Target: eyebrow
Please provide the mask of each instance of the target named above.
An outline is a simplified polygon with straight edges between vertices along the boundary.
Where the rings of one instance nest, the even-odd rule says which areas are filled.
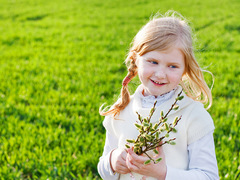
[[[158,59],[152,58],[148,58],[146,57],[142,59],[146,60],[150,60],[161,61]]]
[[[150,57],[148,58],[146,57],[142,59],[147,60],[161,61],[161,59],[158,59]],[[174,64],[179,65],[182,63],[176,62],[175,61],[179,61],[176,59],[174,60],[166,63],[170,64]],[[174,62],[173,62],[173,61],[174,61]]]

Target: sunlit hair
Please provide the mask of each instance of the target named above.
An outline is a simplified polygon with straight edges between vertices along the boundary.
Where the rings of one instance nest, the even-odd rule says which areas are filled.
[[[192,31],[186,20],[178,13],[170,11],[160,17],[154,17],[144,26],[140,30],[134,38],[128,55],[125,61],[126,65],[128,68],[128,73],[123,82],[123,85],[121,91],[121,98],[107,111],[100,111],[100,115],[112,115],[116,116],[129,104],[130,100],[130,94],[128,90],[127,83],[137,75],[137,67],[135,63],[138,55],[142,56],[143,55],[151,51],[164,51],[174,47],[178,48],[184,54],[185,60],[185,71],[183,75],[182,80],[180,84],[187,95],[191,98],[204,104],[208,104],[209,109],[212,103],[212,98],[211,91],[207,85],[204,79],[202,71],[197,62],[195,58],[193,50],[192,35]]]

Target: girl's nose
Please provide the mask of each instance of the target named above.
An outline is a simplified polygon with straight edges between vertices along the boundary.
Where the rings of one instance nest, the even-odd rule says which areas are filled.
[[[166,71],[165,73],[164,69],[160,68],[162,69],[160,69],[155,72],[155,76],[160,79],[162,79],[166,78]]]

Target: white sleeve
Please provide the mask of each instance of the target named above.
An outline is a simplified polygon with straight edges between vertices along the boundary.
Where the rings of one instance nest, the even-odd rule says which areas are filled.
[[[106,136],[106,137],[104,149],[103,153],[99,160],[98,167],[98,171],[102,179],[107,180],[117,180],[119,176],[119,174],[117,173],[114,174],[111,168],[110,163],[110,156],[112,151],[118,147],[118,139],[113,136],[111,136],[107,131]]]
[[[210,132],[202,138],[193,143],[188,146],[189,163],[189,167],[188,170],[182,170],[167,166],[167,171],[166,180],[177,180],[175,179],[182,180],[219,180],[217,161],[216,159],[214,141],[213,136],[213,132]]]

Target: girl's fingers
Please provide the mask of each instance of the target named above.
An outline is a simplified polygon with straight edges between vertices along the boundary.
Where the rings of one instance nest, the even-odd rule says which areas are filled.
[[[126,163],[128,168],[128,169],[134,172],[135,172],[140,168],[136,165],[137,163],[133,161],[135,160],[132,160],[130,155],[128,156],[127,157]]]
[[[113,149],[111,156],[111,168],[115,171],[119,173],[125,173],[125,174],[131,171],[127,168],[126,161],[127,152],[123,149],[118,148],[114,150]]]
[[[131,150],[129,150],[129,153],[128,153],[126,162],[128,162],[128,168],[130,167],[136,169],[134,170],[139,169],[143,166],[144,166],[144,162],[149,159],[147,156],[140,156],[136,154]],[[129,164],[129,163],[132,165],[131,167]]]
[[[131,172],[126,165],[122,166],[124,165],[121,165],[118,170],[118,173],[122,174],[126,174]]]
[[[146,157],[137,155],[135,152],[134,153],[132,149],[128,149],[128,155],[130,155],[131,159],[131,160],[135,161],[139,163],[144,162],[146,161]]]
[[[161,157],[164,158],[165,156],[162,146],[158,147],[157,146],[158,155],[156,156],[157,158]]]

